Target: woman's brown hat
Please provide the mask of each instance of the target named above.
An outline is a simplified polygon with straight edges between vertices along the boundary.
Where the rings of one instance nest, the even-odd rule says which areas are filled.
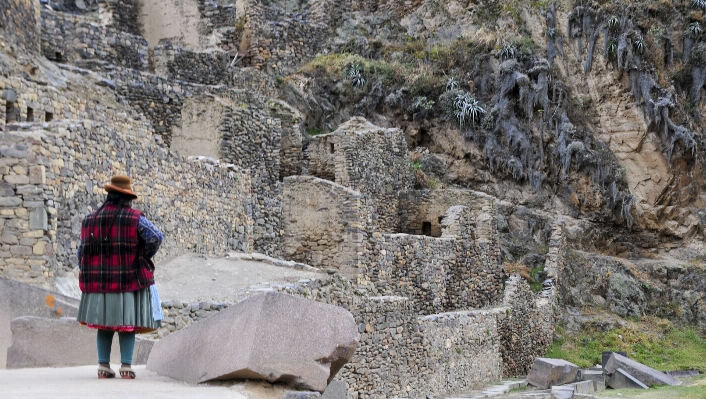
[[[111,178],[110,184],[104,186],[105,191],[110,192],[116,192],[124,194],[137,198],[137,195],[132,191],[131,186],[131,179],[127,176],[122,175],[118,175]]]

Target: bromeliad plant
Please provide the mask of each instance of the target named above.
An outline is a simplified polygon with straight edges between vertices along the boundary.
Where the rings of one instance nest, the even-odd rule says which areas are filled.
[[[515,45],[511,43],[505,43],[501,49],[500,50],[500,56],[502,59],[506,59],[515,58],[517,51],[517,49]]]
[[[617,16],[613,16],[608,20],[607,25],[608,29],[612,31],[616,31],[619,28],[620,24],[620,20]]]
[[[633,43],[635,51],[639,54],[641,54],[645,52],[647,48],[647,44],[645,40],[644,40],[642,36],[638,36]]]
[[[462,94],[458,94],[454,102],[454,114],[462,128],[468,120],[474,125],[480,122],[483,116],[486,112],[479,102],[469,93]]]
[[[348,77],[354,87],[362,87],[366,81],[362,74],[362,66],[358,63],[351,63],[348,70]]]
[[[688,25],[686,33],[692,38],[697,38],[702,32],[702,28],[700,23],[698,22],[692,22],[692,23]]]
[[[459,82],[454,78],[452,77],[448,79],[446,85],[446,91],[453,91],[458,89],[459,87]]]

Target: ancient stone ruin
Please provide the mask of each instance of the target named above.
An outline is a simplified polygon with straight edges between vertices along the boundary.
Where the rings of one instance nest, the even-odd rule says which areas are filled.
[[[324,392],[327,386],[353,399],[424,398],[468,392],[485,384],[546,369],[558,380],[523,383],[547,389],[566,382],[571,395],[580,394],[593,370],[558,371],[567,362],[543,358],[560,321],[570,331],[589,323],[579,310],[593,305],[622,317],[658,316],[701,327],[706,326],[705,278],[691,256],[703,249],[703,222],[702,141],[696,131],[704,73],[698,62],[681,53],[700,86],[685,91],[686,77],[668,88],[642,64],[636,30],[631,19],[602,21],[607,12],[580,5],[558,14],[554,2],[515,9],[490,2],[471,2],[187,0],[0,0],[0,366],[12,368],[87,364],[95,353],[82,351],[69,359],[43,348],[71,344],[71,340],[48,342],[30,333],[40,327],[88,341],[66,317],[76,316],[77,258],[81,219],[104,201],[103,184],[116,174],[133,175],[140,198],[134,204],[164,231],[165,240],[155,261],[159,265],[188,254],[220,257],[315,273],[316,277],[270,282],[250,274],[247,289],[219,299],[196,300],[174,297],[161,303],[167,316],[158,331],[140,341],[140,362],[162,374],[193,383],[228,377],[261,379]],[[200,376],[200,363],[173,369],[174,346],[220,330],[239,309],[280,295],[306,309],[334,309],[352,317],[347,337],[359,334],[356,350],[341,356],[333,343],[315,359],[292,355],[288,361],[307,365],[269,371],[259,362],[268,352],[239,353],[237,364],[210,364],[208,377]],[[629,384],[627,360],[613,358],[611,377]],[[659,72],[674,63],[674,48],[662,46]],[[603,34],[605,65],[593,61],[593,48]],[[674,99],[688,93],[694,111],[688,115]],[[568,24],[571,37],[561,38],[556,18]],[[291,327],[291,336],[307,334]],[[658,41],[672,43],[666,32]]]

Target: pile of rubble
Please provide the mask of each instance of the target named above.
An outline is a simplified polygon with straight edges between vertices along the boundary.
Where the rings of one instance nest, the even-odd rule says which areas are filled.
[[[603,364],[587,369],[581,369],[577,365],[561,359],[537,358],[527,378],[527,383],[540,389],[539,390],[526,393],[526,397],[560,399],[592,399],[594,393],[610,388],[617,389],[648,389],[653,386],[672,385],[670,386],[681,385],[680,381],[665,373],[654,369],[626,357],[624,353],[606,352],[603,355]]]

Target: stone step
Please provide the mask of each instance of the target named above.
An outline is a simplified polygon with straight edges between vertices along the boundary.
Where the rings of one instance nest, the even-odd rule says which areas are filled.
[[[536,391],[529,393],[527,393],[522,396],[523,398],[540,399],[551,399],[551,390],[542,390],[540,391]]]
[[[524,380],[503,380],[500,384],[487,387],[480,393],[472,393],[467,395],[463,395],[450,397],[445,397],[445,399],[476,399],[491,398],[504,395],[515,389],[525,388],[528,383]]]

